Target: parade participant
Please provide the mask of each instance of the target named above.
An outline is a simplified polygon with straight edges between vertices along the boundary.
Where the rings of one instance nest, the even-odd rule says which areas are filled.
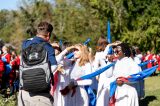
[[[144,80],[140,80],[142,81],[138,81],[132,84],[133,88],[134,86],[136,90],[137,91],[139,100],[144,97]],[[137,54],[136,49],[138,49],[138,47],[132,47],[131,50],[131,56],[134,62],[138,65],[141,63],[141,58],[139,58],[143,56],[139,53],[140,54]],[[139,65],[140,73],[142,70],[140,66]]]
[[[123,43],[116,45],[116,50],[114,50],[115,53],[118,57],[118,59],[115,65],[113,73],[113,76],[106,81],[106,83],[110,82],[114,82],[112,81],[117,80],[117,84],[118,84],[117,88],[115,92],[114,98],[115,100],[114,102],[110,100],[110,105],[113,104],[116,106],[136,106],[140,105],[138,103],[138,98],[137,93],[134,87],[130,86],[133,84],[127,83],[123,83],[123,81],[119,80],[118,77],[126,77],[133,74],[138,73],[140,69],[139,68],[138,66],[133,60],[130,56],[131,56],[131,51],[128,45],[129,44]]]
[[[105,38],[106,37],[101,36],[98,41],[97,44],[95,57],[93,65],[93,69],[96,70],[102,67],[104,67],[110,64],[110,61],[109,63],[108,58],[106,60],[106,56],[110,57],[110,54],[109,56],[107,52],[105,55],[104,51],[108,44],[108,43]],[[104,85],[105,78],[110,78],[112,75],[113,71],[113,67],[110,68],[106,71],[102,73],[98,76],[96,77],[98,81],[97,99],[97,103],[96,101],[97,106],[100,104],[102,105],[100,106],[104,106],[108,104],[109,103],[105,100],[110,96],[108,94],[107,96],[107,91],[105,91],[109,89],[107,88],[105,88]]]
[[[57,70],[54,75],[54,86],[50,85],[53,87],[51,87],[51,91],[50,92],[53,97],[54,97],[54,101],[53,106],[65,106],[64,101],[64,97],[60,92],[60,90],[64,88],[69,82],[69,76],[66,76],[66,74],[69,70],[71,65],[72,65],[72,61],[67,59],[66,57],[65,59],[65,55],[71,50],[74,49],[74,46],[68,47],[62,51],[61,50],[61,49],[58,43],[55,42],[51,44],[54,49],[55,49],[55,53],[58,66]]]
[[[14,88],[15,90],[13,82],[16,80],[16,73],[19,72],[20,59],[16,52],[17,51],[12,51],[11,54],[11,59],[10,64],[12,68],[11,72],[9,74],[9,82],[10,94],[11,96],[14,92]]]
[[[62,90],[61,91],[62,95],[66,96],[65,97],[65,98],[64,102],[65,106],[89,106],[89,99],[86,91],[85,90],[84,86],[87,85],[91,85],[92,81],[93,80],[88,79],[84,80],[76,81],[76,79],[84,75],[86,75],[92,72],[92,68],[90,63],[89,56],[90,55],[87,47],[81,44],[76,44],[78,45],[75,45],[76,50],[75,48],[74,53],[75,62],[72,67],[68,74],[69,78],[69,82],[71,82]],[[71,92],[72,91],[74,92]]]
[[[10,60],[11,62],[11,54],[8,52],[10,51],[8,46],[4,45],[2,48],[2,54],[1,58],[4,63],[5,70],[2,76],[2,89],[7,89],[9,86],[9,82],[8,79],[9,81],[8,77],[10,76],[8,76],[11,71]]]
[[[5,63],[9,64],[11,59],[11,56],[9,52],[9,48],[7,46],[3,46],[2,49],[2,59]]]
[[[153,53],[152,55],[150,51],[147,51],[147,55],[145,57],[144,61],[148,61],[153,59]],[[147,64],[147,68],[151,68],[152,66],[152,62],[150,62]]]
[[[3,61],[1,59],[1,55],[0,58],[0,89],[1,91],[2,83],[2,77],[5,70]]]

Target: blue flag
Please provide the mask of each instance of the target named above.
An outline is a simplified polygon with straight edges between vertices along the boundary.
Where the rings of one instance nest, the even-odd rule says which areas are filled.
[[[111,38],[110,25],[110,21],[108,21],[107,24],[107,39],[108,43],[109,43],[113,42],[110,40],[113,38]]]

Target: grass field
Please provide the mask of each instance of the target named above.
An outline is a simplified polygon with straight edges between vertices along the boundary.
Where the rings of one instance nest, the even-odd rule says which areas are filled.
[[[150,77],[145,79],[145,98],[144,99],[140,101],[140,106],[160,106],[160,76],[153,76],[155,77]]]
[[[140,106],[160,106],[160,76],[153,76],[155,77],[150,77],[145,79],[145,98],[140,101]],[[16,98],[17,97],[13,96],[7,99],[3,98],[0,94],[0,106],[16,106]]]

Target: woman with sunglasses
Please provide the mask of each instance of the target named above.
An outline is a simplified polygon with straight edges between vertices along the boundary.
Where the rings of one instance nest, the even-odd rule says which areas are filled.
[[[118,59],[114,67],[113,76],[108,80],[111,80],[106,82],[114,82],[112,81],[117,80],[117,83],[118,85],[115,92],[115,106],[138,106],[138,104],[139,106],[137,93],[134,87],[132,87],[132,83],[124,83],[123,81],[119,80],[119,77],[128,77],[130,75],[140,72],[141,69],[139,67],[133,60],[130,56],[131,56],[131,51],[128,45],[129,44],[123,43],[119,44],[118,44],[114,50],[115,55],[119,58]]]
[[[74,52],[74,56],[75,62],[70,70],[68,74],[66,72],[66,76],[69,76],[70,83],[68,83],[68,84],[65,88],[61,90],[62,95],[66,96],[65,97],[64,103],[65,105],[63,106],[89,106],[89,99],[84,87],[86,85],[90,85],[92,84],[92,80],[91,79],[81,80],[77,81],[76,79],[80,78],[80,77],[91,73],[92,71],[92,69],[90,61],[90,55],[89,51],[87,47],[81,44],[77,44],[73,47],[75,47]]]

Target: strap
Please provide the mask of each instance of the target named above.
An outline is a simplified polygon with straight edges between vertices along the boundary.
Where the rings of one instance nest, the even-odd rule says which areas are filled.
[[[22,95],[22,89],[21,91],[21,95],[20,93],[22,104],[24,106],[25,106],[24,101]]]

